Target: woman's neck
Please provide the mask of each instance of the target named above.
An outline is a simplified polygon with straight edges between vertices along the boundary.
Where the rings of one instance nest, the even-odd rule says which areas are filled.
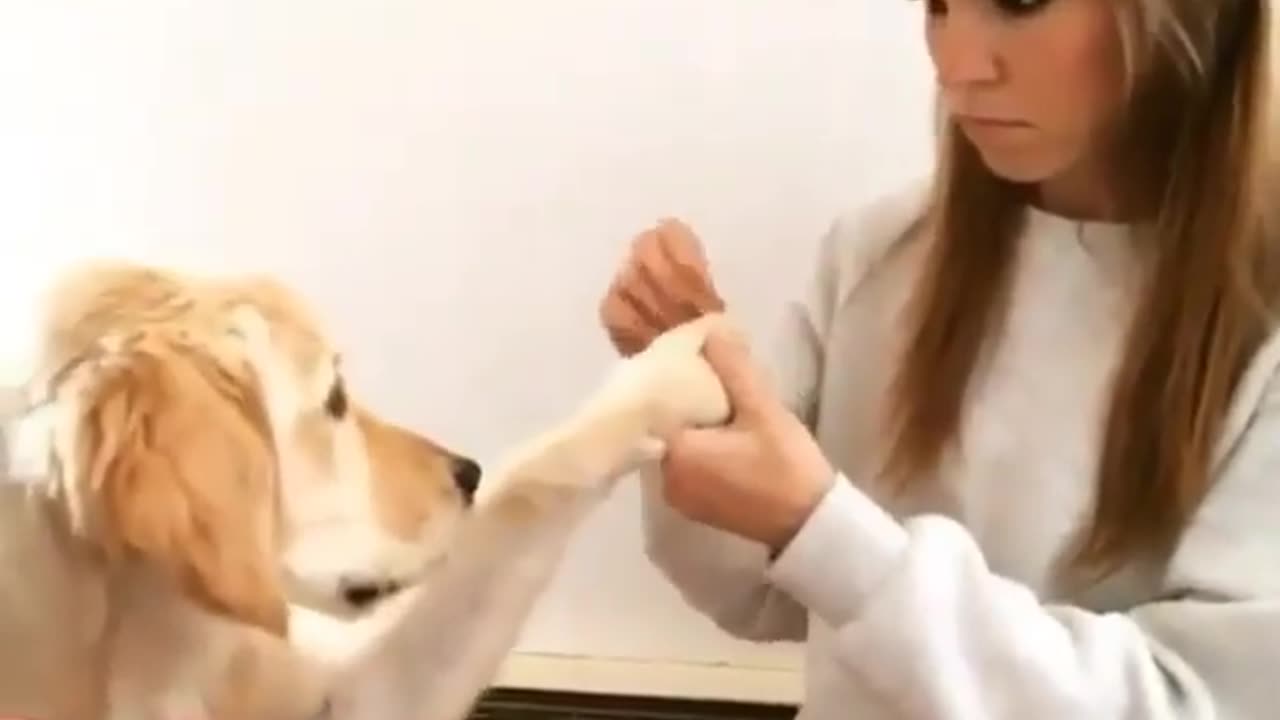
[[[1030,202],[1036,207],[1048,213],[1079,221],[1120,222],[1129,217],[1106,182],[1097,173],[1072,170],[1061,175],[1039,183],[1033,189]]]
[[[1142,187],[1143,183],[1130,181],[1135,179],[1124,175],[1125,168],[1107,160],[1115,158],[1115,153],[1098,152],[1089,155],[1058,175],[1036,184],[1031,191],[1031,203],[1044,212],[1083,222],[1130,223],[1144,214],[1144,200],[1131,193],[1122,192],[1121,187]]]

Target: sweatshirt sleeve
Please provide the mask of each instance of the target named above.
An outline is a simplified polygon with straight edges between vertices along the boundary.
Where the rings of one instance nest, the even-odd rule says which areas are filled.
[[[807,611],[769,582],[766,572],[769,563],[768,550],[762,545],[687,519],[672,509],[663,501],[659,466],[652,464],[641,469],[643,529],[647,556],[681,594],[685,602],[735,637],[761,641],[803,641],[807,630]],[[822,350],[839,269],[834,257],[841,234],[841,223],[835,223],[823,239],[813,279],[806,298],[787,306],[769,366],[787,406],[812,428],[821,376]]]
[[[841,477],[802,529],[769,570],[772,581],[833,629],[839,658],[851,681],[875,687],[888,715],[943,720],[1079,720],[1248,720],[1277,717],[1280,688],[1280,487],[1280,382],[1274,375],[1280,360],[1280,339],[1271,340],[1242,382],[1216,466],[1217,482],[1182,537],[1167,568],[1161,598],[1123,612],[1095,613],[1067,605],[1042,604],[1029,589],[990,572],[973,538],[956,522],[936,516],[918,516],[901,525]]]

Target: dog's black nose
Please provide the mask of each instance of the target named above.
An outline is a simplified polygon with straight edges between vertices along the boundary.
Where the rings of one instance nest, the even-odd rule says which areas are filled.
[[[476,462],[468,458],[456,458],[453,462],[452,470],[455,484],[468,501],[472,498],[478,488],[482,474],[482,467]]]
[[[342,580],[341,585],[341,590],[344,600],[355,609],[364,609],[386,597],[394,594],[402,588],[397,582],[390,581],[355,580]]]

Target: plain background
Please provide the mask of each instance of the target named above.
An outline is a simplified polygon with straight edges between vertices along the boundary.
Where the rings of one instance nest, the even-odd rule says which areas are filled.
[[[836,215],[929,170],[932,80],[921,38],[921,5],[907,0],[310,0],[122,1],[3,0],[0,11],[0,320],[9,348],[18,347],[31,318],[31,293],[66,261],[87,255],[120,255],[201,267],[276,272],[311,297],[346,350],[353,388],[371,406],[485,461],[568,410],[606,370],[612,356],[596,320],[596,303],[632,235],[666,214],[685,218],[703,235],[723,291],[753,332],[767,333],[782,302],[802,288],[817,240]],[[641,556],[635,488],[629,485],[591,520],[524,635],[521,652],[695,665],[791,668],[797,649],[736,644],[687,609]]]

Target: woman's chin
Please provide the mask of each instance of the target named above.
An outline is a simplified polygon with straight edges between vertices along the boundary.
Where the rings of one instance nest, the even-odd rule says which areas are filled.
[[[1062,163],[1053,162],[1041,154],[1025,151],[1016,151],[1005,149],[984,149],[979,146],[979,153],[985,165],[991,173],[1006,181],[1021,184],[1036,184],[1058,175],[1062,170]]]

